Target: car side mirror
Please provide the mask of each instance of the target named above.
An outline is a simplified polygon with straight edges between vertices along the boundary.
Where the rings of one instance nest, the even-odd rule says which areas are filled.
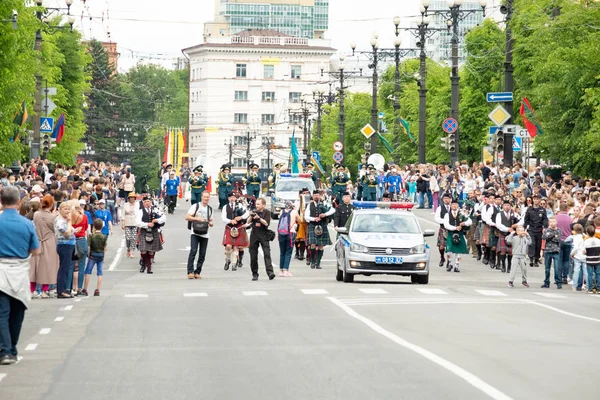
[[[345,227],[338,227],[334,229],[336,230],[336,231],[341,234],[347,234],[347,228]]]
[[[430,229],[426,229],[425,231],[424,229],[423,236],[426,237],[431,237],[435,235],[435,230]]]

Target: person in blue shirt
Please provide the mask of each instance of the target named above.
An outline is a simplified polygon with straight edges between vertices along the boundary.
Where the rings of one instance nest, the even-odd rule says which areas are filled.
[[[17,345],[25,313],[30,301],[29,264],[29,258],[31,254],[36,255],[40,253],[40,244],[32,221],[18,214],[20,195],[19,190],[14,187],[5,187],[0,192],[0,200],[4,208],[0,216],[0,269],[0,365],[9,365],[17,362]]]
[[[393,168],[387,178],[387,181],[391,198],[397,201],[401,201],[402,191],[402,177],[397,173],[397,169]],[[415,186],[416,189],[416,183]]]
[[[165,182],[166,192],[166,200],[165,204],[167,205],[169,214],[173,214],[177,203],[177,199],[179,191],[179,187],[181,183],[179,177],[175,175],[175,171],[171,171],[169,175],[169,179]]]
[[[99,209],[94,212],[95,217],[100,219],[105,223],[101,231],[104,235],[108,236],[108,235],[112,234],[112,217],[110,212],[106,208],[106,200],[102,199],[98,201]]]

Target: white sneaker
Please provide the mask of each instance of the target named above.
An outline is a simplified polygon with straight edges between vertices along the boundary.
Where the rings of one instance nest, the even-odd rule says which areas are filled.
[[[40,299],[41,297],[41,293],[38,293],[37,291],[32,294],[32,299]]]
[[[572,279],[570,278],[567,279],[568,284],[572,284]]]
[[[587,286],[588,285],[584,284],[582,286],[582,291],[587,291]]]

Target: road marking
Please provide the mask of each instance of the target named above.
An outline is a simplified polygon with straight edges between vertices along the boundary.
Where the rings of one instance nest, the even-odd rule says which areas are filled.
[[[418,290],[423,293],[425,294],[442,295],[448,294],[448,293],[440,289],[434,288],[420,288],[416,290]]]
[[[36,350],[36,349],[38,345],[39,344],[31,343],[33,344],[28,344],[25,349],[25,351],[32,351]]]
[[[564,298],[567,296],[555,294],[551,293],[547,293],[535,292],[536,295],[548,298]]]
[[[127,294],[123,296],[126,298],[147,298],[149,297],[148,294]]]
[[[497,400],[512,400],[509,396],[484,381],[480,378],[457,365],[435,354],[396,335],[385,329],[371,320],[359,314],[349,307],[341,302],[337,299],[332,297],[328,297],[329,300],[344,311],[349,315],[366,325],[374,331],[387,338],[399,345],[418,354],[454,374],[465,381],[472,386],[484,393],[491,398]]]
[[[499,291],[495,290],[474,290],[477,292],[485,296],[491,296],[502,297],[507,296],[507,295]]]
[[[439,304],[524,304],[520,299],[494,299],[467,297],[463,298],[449,297],[436,297],[400,298],[379,297],[373,298],[364,298],[342,299],[338,300],[342,303],[349,306],[388,305],[416,305]]]
[[[307,295],[315,295],[324,294],[328,294],[328,291],[324,289],[301,289],[302,292]]]
[[[530,300],[527,300],[523,299],[524,302],[548,309],[555,312],[565,315],[589,321],[596,322],[600,323],[600,319],[593,318],[578,314],[573,313],[551,306],[545,304]]]
[[[51,328],[42,328],[39,333],[41,335],[46,335],[50,333],[51,332]]]
[[[246,291],[242,292],[244,296],[266,296],[269,294],[265,291]]]
[[[62,322],[64,319],[64,317],[60,316],[62,317],[58,317],[54,319],[56,320],[53,321],[58,322]]]
[[[73,301],[77,302],[81,302],[83,300],[81,299],[76,299]]]
[[[110,271],[114,271],[122,256],[126,243],[125,239],[122,239],[121,244],[113,260],[108,269]]]
[[[69,311],[73,309],[73,305],[69,305],[62,308],[64,309],[61,310],[65,311]]]
[[[207,297],[208,295],[208,293],[205,293],[200,292],[196,293],[183,293],[183,296],[186,297]]]
[[[362,293],[369,294],[387,294],[388,292],[383,289],[375,288],[368,288],[364,289],[359,289]]]
[[[0,373],[0,383],[7,375],[6,373]]]

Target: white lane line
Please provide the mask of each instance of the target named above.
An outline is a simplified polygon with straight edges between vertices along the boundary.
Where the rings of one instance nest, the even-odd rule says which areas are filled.
[[[425,294],[442,295],[448,294],[448,293],[440,289],[434,288],[419,288],[417,290]]]
[[[63,306],[62,311],[69,311],[73,309],[73,305],[69,305],[64,307]]]
[[[36,349],[38,345],[39,344],[33,343],[26,345],[25,351],[32,351],[36,350]]]
[[[324,289],[301,289],[302,292],[307,295],[315,295],[324,294],[328,294],[328,291]]]
[[[127,298],[147,298],[149,297],[148,294],[125,294],[124,297]]]
[[[535,292],[534,294],[535,294],[542,297],[551,298],[564,298],[567,296],[550,293]]]
[[[0,373],[0,383],[7,375],[6,373]]]
[[[441,298],[437,300],[427,301],[422,300],[420,301],[385,300],[383,298],[377,302],[351,302],[347,301],[343,302],[345,305],[352,306],[387,305],[439,305],[462,304],[473,304],[477,305],[494,304],[526,304],[517,300],[490,300],[486,301],[468,300],[442,300]]]
[[[51,332],[51,328],[42,328],[39,333],[41,335],[46,335],[50,333]]]
[[[119,262],[124,250],[126,243],[125,239],[122,239],[121,244],[113,260],[108,269],[110,271],[114,271],[116,267]]]
[[[83,300],[81,299],[76,299],[73,301],[77,302],[81,302]]]
[[[369,294],[387,294],[388,292],[383,289],[377,288],[368,288],[364,289],[359,289],[362,293]]]
[[[491,296],[502,297],[507,296],[507,295],[499,291],[495,290],[474,290],[477,292],[485,296]]]
[[[21,356],[17,356],[17,361],[14,363],[17,364],[24,358]]]
[[[244,296],[266,296],[269,294],[265,291],[246,291],[242,292]]]
[[[262,248],[263,247],[259,247],[258,251],[262,258],[263,256],[264,258],[264,252]],[[278,265],[277,264],[272,262],[272,265],[274,269],[278,268]]]
[[[594,322],[600,323],[600,319],[593,318],[578,314],[573,313],[551,306],[545,304],[530,300],[527,300],[523,299],[522,301],[526,302],[526,303],[535,305],[540,307],[545,308],[558,313],[576,318]]]
[[[64,319],[64,317],[60,316],[62,317],[56,317],[54,321],[55,322],[62,322]]]
[[[208,295],[208,293],[205,293],[200,292],[196,293],[183,293],[183,296],[186,297],[207,297]]]
[[[502,392],[498,389],[487,383],[480,378],[457,365],[435,354],[396,335],[385,329],[371,320],[361,315],[334,297],[328,297],[329,300],[344,311],[349,315],[366,325],[374,331],[389,339],[399,345],[418,354],[454,374],[485,394],[491,398],[497,400],[513,400],[509,396]]]

